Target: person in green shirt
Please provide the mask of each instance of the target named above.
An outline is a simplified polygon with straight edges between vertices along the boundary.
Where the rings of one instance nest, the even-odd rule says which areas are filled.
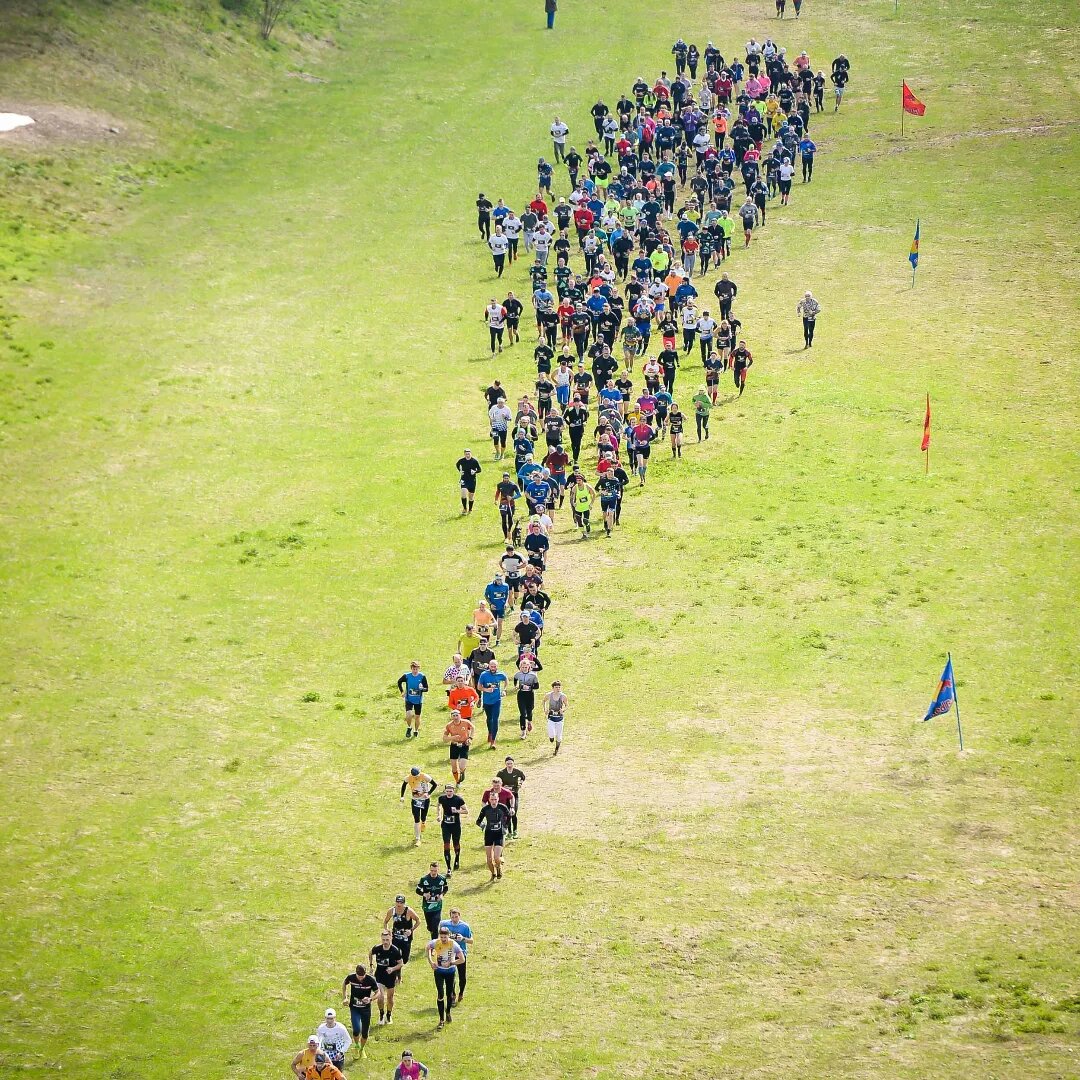
[[[655,276],[661,278],[665,276],[670,264],[670,259],[666,252],[658,246],[649,257]]]
[[[707,441],[709,437],[709,418],[712,407],[712,402],[706,391],[706,387],[702,387],[692,400],[694,407],[698,441],[702,441],[702,434]]]
[[[589,517],[592,505],[595,500],[595,491],[587,482],[582,474],[576,473],[570,489],[571,504],[575,522],[581,530],[582,539],[586,539],[591,530]]]
[[[721,216],[716,220],[715,227],[719,230],[722,235],[722,240],[718,247],[718,253],[722,261],[725,257],[730,257],[731,251],[731,239],[734,229],[734,224],[732,219],[728,216],[726,211],[721,211]]]

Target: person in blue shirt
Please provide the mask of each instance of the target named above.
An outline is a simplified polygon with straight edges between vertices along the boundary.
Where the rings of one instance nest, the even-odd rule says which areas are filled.
[[[476,687],[481,696],[481,703],[485,714],[488,733],[487,746],[495,748],[498,733],[502,700],[506,690],[507,680],[505,675],[498,671],[497,661],[493,658],[477,678]]]
[[[546,190],[550,193],[553,170],[552,165],[548,163],[541,157],[538,162],[537,170],[538,174],[538,186],[540,190]]]
[[[799,151],[801,156],[802,166],[802,179],[804,183],[809,182],[812,178],[814,159],[814,155],[816,151],[816,145],[807,134],[801,141],[799,145]]]
[[[655,394],[656,407],[655,412],[658,434],[663,434],[666,430],[668,416],[673,400],[672,394],[666,389],[662,389]]]
[[[485,589],[484,596],[489,606],[490,611],[496,620],[495,644],[496,648],[502,635],[503,623],[510,592],[509,586],[505,583],[503,574],[498,573]]]
[[[520,428],[515,438],[513,446],[515,457],[515,471],[520,469],[527,459],[534,452],[534,442],[528,437],[523,428]]]
[[[601,412],[607,409],[619,410],[622,400],[622,396],[621,392],[615,385],[613,379],[608,379],[606,385],[599,391],[600,407]]]
[[[525,486],[524,491],[529,508],[530,514],[541,514],[546,507],[551,495],[552,489],[550,481],[545,478],[542,471],[534,472]]]
[[[528,483],[532,475],[542,470],[542,466],[532,460],[532,456],[530,454],[518,469],[517,474],[523,489]]]
[[[504,205],[504,200],[500,198],[492,212],[492,216],[496,224],[501,224],[503,220],[510,212],[509,208]]]
[[[461,911],[456,907],[450,909],[449,919],[441,921],[438,928],[440,932],[444,929],[448,931],[451,939],[459,945],[466,959],[457,965],[458,983],[457,992],[454,1002],[455,1006],[461,1002],[466,988],[467,974],[467,962],[468,948],[475,938],[469,925],[461,919]]]
[[[397,682],[397,686],[404,700],[406,724],[406,738],[418,737],[424,695],[429,689],[427,677],[421,672],[419,661],[412,661],[408,672],[401,675]]]
[[[699,297],[698,291],[688,280],[684,280],[676,289],[674,296],[674,304],[676,308],[680,310],[686,303],[690,299]]]
[[[698,227],[697,223],[682,215],[679,220],[676,227],[681,240],[685,241],[690,236],[698,232]]]
[[[639,256],[632,263],[631,268],[637,278],[647,280],[651,277],[652,265],[649,259],[645,254],[644,249],[639,252]]]

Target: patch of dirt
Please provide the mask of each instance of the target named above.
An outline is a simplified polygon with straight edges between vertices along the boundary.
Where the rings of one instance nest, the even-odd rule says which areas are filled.
[[[838,160],[857,162],[870,161],[882,156],[916,150],[920,151],[952,146],[963,141],[1011,136],[1016,137],[1046,137],[1080,125],[1080,119],[1049,122],[1035,120],[1022,126],[952,133],[928,138],[921,138],[915,133],[902,139],[899,135],[892,137],[893,144],[865,154],[841,156]]]
[[[329,81],[304,71],[290,71],[286,73],[287,77],[298,79],[310,83],[316,83],[319,84]]]
[[[20,113],[33,117],[35,123],[0,135],[0,145],[11,145],[34,149],[44,149],[60,145],[71,145],[114,140],[129,140],[136,134],[129,125],[105,113],[66,105],[0,101],[0,111]]]

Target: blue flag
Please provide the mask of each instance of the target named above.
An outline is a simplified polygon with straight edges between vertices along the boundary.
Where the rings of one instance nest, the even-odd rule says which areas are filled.
[[[955,687],[952,663],[950,654],[942,675],[937,694],[923,719],[925,721],[948,713],[956,701]]]
[[[909,261],[914,272],[917,268],[919,257],[920,227],[921,222],[917,220],[916,230],[909,254]]]

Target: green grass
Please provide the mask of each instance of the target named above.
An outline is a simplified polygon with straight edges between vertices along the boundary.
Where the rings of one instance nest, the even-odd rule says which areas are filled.
[[[1075,42],[1068,5],[1015,6],[810,4],[782,41],[825,61],[842,48],[856,73],[843,113],[816,122],[817,176],[730,266],[755,361],[745,398],[720,409],[710,444],[654,466],[615,540],[582,545],[562,531],[549,575],[556,598],[544,658],[573,699],[564,757],[529,743],[523,832],[503,883],[489,892],[474,840],[453,893],[478,936],[469,997],[451,1036],[435,1037],[433,987],[420,971],[406,979],[392,1036],[377,1034],[363,1075],[386,1075],[406,1043],[441,1077],[560,1076],[900,1077],[1073,1075],[1077,1044],[1076,427],[1075,84],[1047,93],[1047,75]],[[278,1076],[369,945],[392,895],[419,877],[436,843],[417,854],[395,789],[413,760],[446,777],[434,706],[420,746],[403,744],[393,681],[415,653],[437,677],[499,549],[493,507],[459,522],[451,464],[463,445],[484,446],[480,388],[495,374],[516,391],[531,382],[531,346],[491,364],[478,313],[495,285],[470,212],[477,190],[520,200],[554,111],[583,133],[588,103],[662,64],[675,35],[730,46],[775,30],[766,5],[564,5],[552,36],[532,0],[502,7],[496,33],[486,4],[433,5],[347,3],[315,84],[284,78],[250,40],[200,69],[228,93],[199,94],[168,65],[149,60],[167,99],[199,101],[195,115],[171,128],[161,100],[111,89],[100,65],[83,78],[55,41],[28,65],[34,94],[119,114],[148,130],[128,164],[163,172],[119,213],[91,180],[115,167],[94,148],[62,148],[72,213],[101,212],[107,231],[81,219],[16,273],[6,292],[19,317],[0,346],[4,733],[1,1062],[10,1069],[57,1063],[66,1075],[151,1078]],[[957,756],[951,721],[919,725],[948,648],[956,663],[969,752]],[[794,303],[809,286],[826,308],[812,358],[802,354]],[[182,6],[156,7],[153,19],[184,60],[198,53]],[[122,40],[132,10],[120,4],[76,28],[91,41]],[[10,201],[27,225],[58,221],[30,181]],[[929,107],[900,141],[897,97],[905,75]],[[917,453],[926,390],[935,404],[931,476]],[[923,262],[913,291],[905,258],[916,216],[923,220]],[[1000,96],[986,91],[1005,54],[1014,80]],[[1038,135],[993,134],[1039,122]]]

